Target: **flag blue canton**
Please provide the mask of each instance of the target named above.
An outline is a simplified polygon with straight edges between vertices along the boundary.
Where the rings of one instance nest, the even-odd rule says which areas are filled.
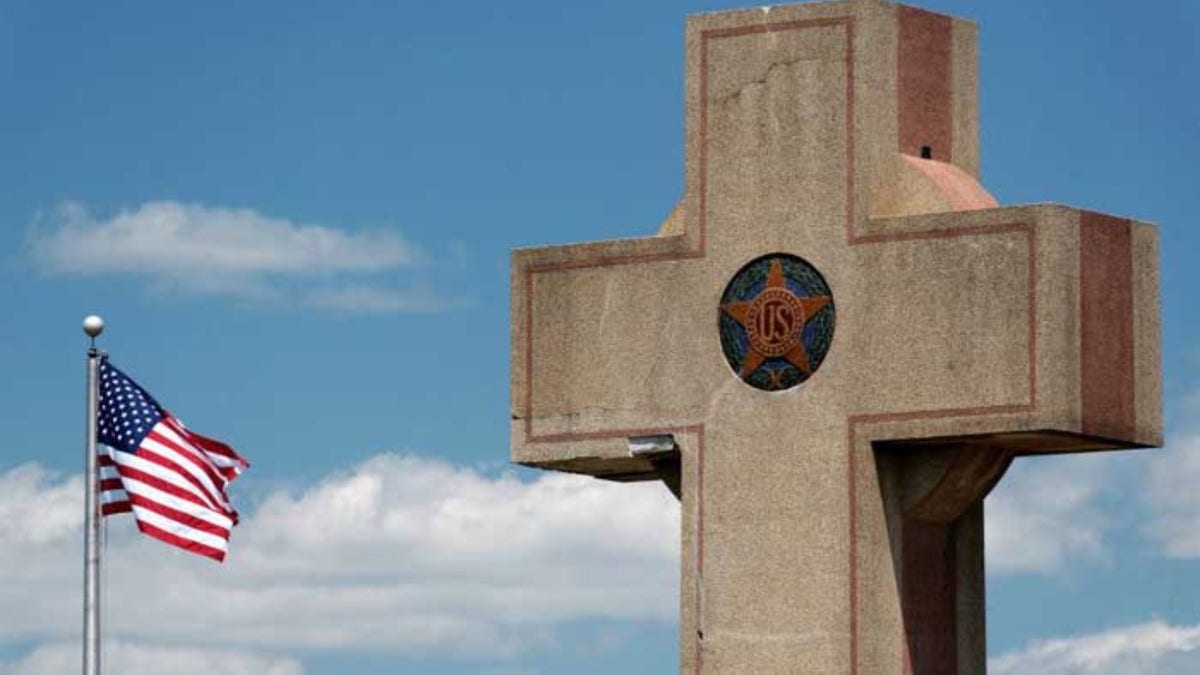
[[[157,401],[126,375],[111,365],[106,358],[101,360],[100,367],[98,429],[98,441],[115,449],[131,453],[136,453],[144,438],[163,417],[164,411]]]

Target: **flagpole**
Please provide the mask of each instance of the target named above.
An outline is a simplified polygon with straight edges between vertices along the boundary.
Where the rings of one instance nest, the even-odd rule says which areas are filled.
[[[87,356],[86,430],[85,517],[84,612],[83,675],[101,675],[100,652],[100,594],[99,583],[100,561],[100,510],[98,492],[97,424],[99,391],[98,386],[98,373],[101,353],[95,345],[95,338],[101,334],[104,328],[103,320],[99,316],[91,315],[83,320],[83,331],[91,338]]]

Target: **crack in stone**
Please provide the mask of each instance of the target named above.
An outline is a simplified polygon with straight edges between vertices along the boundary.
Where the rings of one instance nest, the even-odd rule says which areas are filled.
[[[511,415],[512,419],[517,420],[531,419],[538,421],[554,421],[571,424],[583,421],[595,416],[606,416],[616,413],[632,413],[643,414],[647,412],[656,417],[663,416],[669,416],[678,412],[673,410],[637,407],[608,407],[598,406],[584,408],[575,412],[543,414],[535,414],[529,417],[521,413]]]
[[[762,76],[753,80],[743,83],[737,90],[718,99],[716,103],[719,105],[723,105],[741,96],[745,90],[755,85],[766,86],[771,76],[777,69],[788,68],[799,65],[801,62],[813,59],[799,58],[777,62],[771,64]]]

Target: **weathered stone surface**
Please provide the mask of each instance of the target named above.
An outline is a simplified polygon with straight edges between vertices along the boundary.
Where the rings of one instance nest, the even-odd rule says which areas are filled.
[[[1016,455],[1155,446],[1162,442],[1156,236],[1150,225],[1058,205],[998,207],[978,182],[976,28],[969,22],[874,0],[855,0],[699,15],[687,20],[687,192],[656,237],[515,251],[512,262],[512,458],[523,464],[625,480],[658,477],[650,462],[628,456],[629,437],[673,433],[682,449],[683,569],[681,644],[682,673],[978,673],[984,670],[982,499]],[[747,386],[725,361],[717,328],[725,285],[749,261],[777,251],[801,257],[824,275],[836,304],[836,333],[821,369],[794,389],[768,392]]]

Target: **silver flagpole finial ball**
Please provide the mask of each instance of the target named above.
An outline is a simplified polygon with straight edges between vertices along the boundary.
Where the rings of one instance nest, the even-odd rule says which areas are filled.
[[[94,338],[101,334],[104,328],[104,322],[102,318],[96,315],[89,315],[83,319],[83,330],[89,337]]]

